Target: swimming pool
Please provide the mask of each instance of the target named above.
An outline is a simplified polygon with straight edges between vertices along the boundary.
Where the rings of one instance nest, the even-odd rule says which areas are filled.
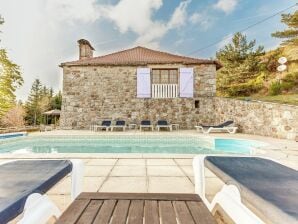
[[[28,136],[24,138],[19,138],[0,141],[0,153],[157,153],[190,154],[215,154],[226,153],[249,154],[251,153],[251,149],[260,146],[261,142],[254,141],[230,139],[223,139],[207,137],[187,136],[143,136],[134,135],[128,136],[118,135],[113,135],[109,136]]]

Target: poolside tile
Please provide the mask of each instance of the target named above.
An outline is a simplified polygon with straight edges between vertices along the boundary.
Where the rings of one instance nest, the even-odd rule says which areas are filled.
[[[94,192],[98,191],[100,187],[105,179],[105,177],[86,177],[84,178],[83,191],[86,192]]]
[[[71,190],[71,178],[69,177],[67,177],[58,182],[55,186],[50,189],[47,193],[53,195],[61,195],[70,194]]]
[[[102,186],[99,191],[102,192],[147,192],[146,185],[146,177],[109,177]]]
[[[205,166],[205,177],[216,177],[216,175],[207,168]]]
[[[218,178],[216,177],[212,178],[214,177],[209,177],[208,179],[207,177],[205,183],[206,195],[209,195],[210,198],[211,194],[213,196],[218,192],[220,191],[223,186],[223,182]]]
[[[145,166],[126,166],[122,165],[124,166],[115,166],[112,171],[110,175],[111,176],[126,176],[131,177],[142,176],[146,176],[146,171]]]
[[[187,176],[190,176],[188,177],[194,176],[193,167],[191,166],[180,166],[181,169],[185,172]]]
[[[147,159],[147,164],[148,166],[152,166],[156,165],[163,166],[170,165],[174,166],[176,165],[174,161],[172,160],[174,159]]]
[[[192,166],[193,159],[173,159],[181,166]]]
[[[149,177],[149,187],[148,191],[151,193],[194,193],[194,186],[191,182],[187,177]]]
[[[49,196],[50,200],[53,201],[54,204],[58,206],[57,207],[61,210],[59,211],[64,211],[70,204],[71,203],[71,199],[70,195],[46,195]]]
[[[150,176],[185,176],[183,172],[180,170],[178,166],[147,166],[147,175]]]
[[[140,166],[138,165],[142,166],[145,166],[145,159],[119,159],[116,165],[118,166],[119,165],[128,165],[133,166],[135,165]]]
[[[188,176],[188,177],[193,185],[195,185],[195,178],[192,176]]]
[[[290,168],[298,170],[298,161],[294,161],[284,160],[280,160],[279,162],[284,165],[290,167]]]
[[[87,176],[107,176],[113,167],[114,166],[86,166],[84,171],[84,175]]]
[[[113,165],[116,163],[117,159],[90,159],[87,164],[88,165],[98,165],[102,166]]]

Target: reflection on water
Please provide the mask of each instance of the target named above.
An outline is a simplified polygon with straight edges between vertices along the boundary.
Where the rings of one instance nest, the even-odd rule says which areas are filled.
[[[193,136],[178,136],[113,136],[105,136],[87,137],[80,136],[46,137],[39,137],[35,136],[3,142],[0,145],[0,152],[2,153],[9,152],[21,154],[26,153],[165,153],[200,154],[225,153],[234,153],[249,154],[251,149],[256,143],[252,141],[237,140],[229,139],[221,139],[201,138]]]

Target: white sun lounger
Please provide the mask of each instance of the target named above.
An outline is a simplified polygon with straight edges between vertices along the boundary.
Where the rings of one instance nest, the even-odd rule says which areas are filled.
[[[95,125],[93,126],[95,131],[106,129],[104,130],[108,131],[111,127],[111,122],[112,124],[111,120],[103,120],[101,124],[102,125]]]
[[[140,126],[140,130],[141,132],[143,128],[147,128],[151,129],[152,132],[154,128],[153,125],[152,125],[150,120],[142,120]]]
[[[44,194],[52,187],[69,174],[71,174],[71,199],[73,200],[82,192],[83,170],[83,164],[81,160],[17,160],[13,161],[10,161],[0,164],[0,176],[1,180],[0,185],[0,223],[6,223],[11,221],[20,215],[20,220],[16,223],[21,224],[41,224],[46,223],[51,217],[58,218],[61,214],[61,212],[55,204]]]
[[[203,155],[201,156],[196,156],[193,161],[193,165],[195,178],[195,191],[202,199],[210,211],[214,211],[219,206],[223,209],[228,216],[237,224],[256,224],[273,223],[271,224],[285,223],[298,224],[298,171],[282,165],[272,160],[258,157],[210,156]],[[205,166],[223,181],[224,185],[220,191],[215,195],[210,203],[205,196]]]
[[[158,120],[157,123],[156,128],[159,132],[160,130],[160,128],[165,128],[171,131],[172,131],[172,125],[170,124],[165,120]]]
[[[119,120],[117,121],[116,121],[115,125],[112,125],[111,127],[111,131],[114,131],[112,130],[119,128],[117,129],[122,129],[124,132],[126,129],[126,125],[124,120]]]
[[[218,125],[199,125],[195,126],[195,127],[197,131],[201,131],[205,134],[208,134],[212,132],[217,132],[226,131],[231,134],[235,134],[238,128],[239,127],[229,126],[231,125],[235,122],[232,121],[227,121],[223,123]]]

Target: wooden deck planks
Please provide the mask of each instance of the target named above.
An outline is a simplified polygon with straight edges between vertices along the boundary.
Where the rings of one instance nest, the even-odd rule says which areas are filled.
[[[120,200],[161,200],[168,201],[166,200],[173,201],[180,201],[178,200],[185,201],[202,201],[200,197],[198,195],[194,194],[185,194],[165,193],[96,193],[96,194],[92,192],[84,192],[79,195],[77,199],[88,199],[93,198],[91,199],[105,200],[109,200],[113,199]]]
[[[173,204],[174,207],[176,212],[177,218],[179,222],[179,223],[184,224],[195,224],[195,223],[192,216],[190,211],[189,211],[188,207],[184,201],[174,201]]]
[[[144,224],[159,224],[159,215],[158,202],[154,200],[147,200],[145,201],[144,214]]]
[[[126,224],[127,217],[128,211],[130,204],[130,200],[118,200],[118,201],[115,208],[111,222],[111,224]]]
[[[85,209],[78,221],[75,223],[80,224],[92,224],[94,219],[96,216],[100,208],[103,203],[103,201],[101,200],[91,200],[91,201]]]
[[[198,196],[194,194],[150,194],[146,193],[142,194],[126,193],[84,193],[79,196],[60,217],[57,223],[60,224],[114,224],[192,224],[215,224],[214,218]],[[182,199],[185,195],[185,200]]]
[[[76,202],[77,203],[73,203],[68,207],[67,212],[63,213],[59,219],[56,223],[57,224],[71,224],[76,223],[79,218],[83,212],[85,208],[86,208],[90,201],[91,200],[79,200],[74,202]]]
[[[141,224],[143,223],[144,205],[144,201],[142,200],[132,200],[130,204],[129,212],[128,217],[127,224]]]
[[[177,224],[175,211],[174,210],[171,201],[159,201],[159,211],[161,222],[163,224]]]
[[[116,204],[116,200],[105,200],[102,206],[101,207],[100,211],[98,212],[96,217],[95,218],[93,223],[96,224],[109,224],[109,223],[111,219],[112,214],[114,210],[114,208]]]
[[[212,224],[216,224],[215,220],[214,219],[210,214],[209,210],[207,208],[203,203],[204,202],[198,202],[188,201],[186,203],[192,215],[195,222],[196,223]]]

